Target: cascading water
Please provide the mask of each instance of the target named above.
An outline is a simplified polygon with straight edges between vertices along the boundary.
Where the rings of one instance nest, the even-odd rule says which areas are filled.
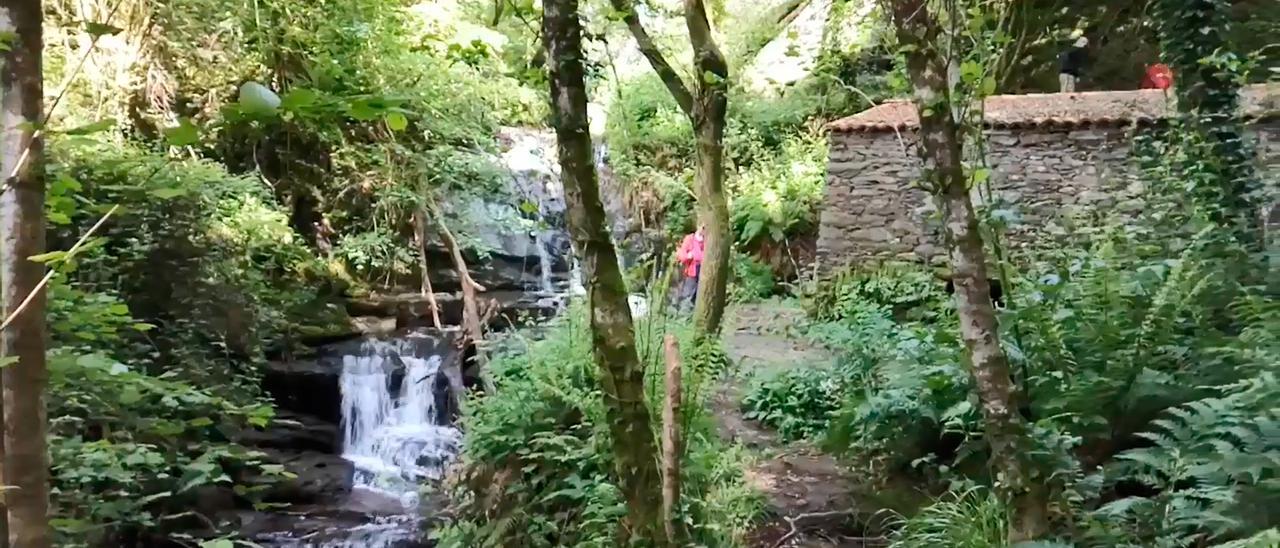
[[[314,538],[279,538],[271,545],[280,547],[351,548],[398,548],[404,546],[420,546],[422,536],[419,513],[419,488],[422,483],[441,479],[447,465],[458,452],[462,441],[461,432],[448,424],[448,419],[437,404],[437,386],[443,385],[443,379],[439,379],[442,357],[420,349],[426,346],[437,347],[434,338],[431,345],[414,344],[428,342],[428,335],[412,334],[392,341],[367,340],[361,345],[357,353],[343,356],[340,382],[343,443],[341,456],[354,464],[351,499],[363,498],[386,501],[400,511],[376,517],[366,523],[335,531],[328,531]]]
[[[341,383],[344,428],[343,457],[353,462],[356,468],[354,485],[356,489],[365,489],[396,497],[408,511],[417,507],[417,485],[420,480],[436,480],[442,478],[444,466],[457,451],[461,438],[457,428],[441,424],[435,409],[434,382],[442,361],[439,356],[419,357],[403,356],[394,345],[370,340],[366,345],[370,353],[358,356],[344,356]],[[392,386],[392,376],[402,364],[404,375],[397,393]]]

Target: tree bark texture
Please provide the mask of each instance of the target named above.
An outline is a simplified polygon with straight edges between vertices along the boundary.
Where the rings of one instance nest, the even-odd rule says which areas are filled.
[[[610,0],[614,10],[621,15],[641,51],[691,123],[695,136],[697,161],[694,192],[697,199],[699,220],[707,225],[694,319],[697,332],[702,336],[713,336],[719,333],[727,300],[727,289],[731,248],[733,241],[724,186],[723,138],[727,116],[728,65],[714,40],[703,0],[684,0],[685,18],[694,55],[695,86],[691,89],[666,59],[641,23],[630,0]]]
[[[923,0],[891,0],[891,11],[900,45],[906,48],[907,67],[920,120],[917,150],[921,158],[923,182],[934,195],[943,216],[943,227],[955,288],[954,292],[962,339],[968,353],[971,374],[979,399],[998,488],[1012,506],[1011,542],[1037,538],[1048,532],[1046,504],[1043,487],[1033,482],[1021,458],[1027,428],[1017,411],[1016,395],[1007,358],[1000,345],[997,320],[988,280],[986,256],[977,218],[971,200],[963,160],[963,136],[960,124],[955,118],[948,78],[948,60],[941,51],[941,27]]]
[[[549,0],[544,3],[543,35],[550,71],[552,123],[557,136],[559,161],[566,195],[568,228],[580,256],[587,292],[594,360],[599,370],[618,480],[629,509],[624,529],[625,542],[665,544],[657,450],[644,391],[644,371],[637,352],[626,290],[607,227],[597,180],[588,123],[578,0]]]
[[[0,127],[0,170],[9,189],[0,196],[0,298],[6,318],[32,293],[44,274],[44,266],[27,259],[44,251],[44,188],[41,168],[43,147],[33,133],[42,121],[42,9],[40,0],[8,0],[0,6],[0,31],[11,33],[0,82]],[[44,344],[45,296],[41,293],[0,335],[0,356],[17,358],[17,362],[2,369],[4,430],[3,477],[10,488],[4,494],[7,509],[9,546],[24,548],[47,548],[52,545],[48,519],[48,466],[44,396],[47,375]]]

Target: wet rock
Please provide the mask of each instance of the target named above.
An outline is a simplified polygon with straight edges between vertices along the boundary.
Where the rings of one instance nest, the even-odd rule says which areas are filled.
[[[525,325],[554,316],[564,304],[561,298],[549,293],[521,291],[497,290],[478,293],[478,299],[486,306],[494,306],[498,312],[489,319],[488,328],[498,330]],[[416,329],[432,327],[430,303],[426,296],[414,292],[371,296],[351,300],[347,306],[353,315],[362,315],[395,317],[398,328]],[[460,297],[451,293],[437,293],[436,298],[442,324],[452,326],[461,325],[463,317],[463,304]],[[493,301],[492,305],[484,304]]]
[[[328,453],[340,453],[340,435],[337,423],[324,420],[311,415],[302,414],[286,410],[280,410],[267,429],[247,429],[237,433],[234,437],[236,442],[251,447],[299,451],[314,451]]]
[[[270,486],[264,494],[264,499],[270,502],[295,503],[313,503],[340,500],[351,492],[354,475],[354,465],[349,461],[337,455],[315,452],[291,452],[266,449],[267,460],[284,466],[285,470],[295,476],[291,478],[282,478],[269,482]],[[265,478],[259,478],[254,482],[266,482]]]
[[[339,380],[342,365],[340,356],[336,361],[329,358],[324,358],[283,362],[269,362],[263,380],[263,387],[273,398],[277,406],[282,409],[316,417],[333,424],[338,424],[341,420],[340,404],[341,400]]]

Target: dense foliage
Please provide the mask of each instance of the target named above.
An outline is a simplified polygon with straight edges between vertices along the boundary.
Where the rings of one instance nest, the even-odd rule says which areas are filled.
[[[620,535],[618,528],[627,511],[612,475],[614,470],[597,370],[591,356],[590,341],[581,311],[572,311],[538,341],[510,341],[513,347],[490,363],[501,397],[474,401],[463,420],[469,431],[462,458],[465,470],[452,494],[459,520],[438,534],[443,546],[614,546]],[[683,425],[687,442],[682,467],[682,504],[678,519],[684,523],[693,541],[702,546],[735,546],[741,543],[759,507],[755,495],[744,485],[743,466],[746,455],[737,450],[727,450],[716,434],[704,403],[725,365],[717,350],[685,351]],[[692,337],[683,326],[658,317],[637,327],[641,356],[647,367],[650,409],[659,409],[663,397],[661,341],[666,330],[679,333],[687,349]]]
[[[1260,508],[1274,505],[1280,494],[1275,479],[1280,467],[1275,408],[1261,402],[1275,397],[1279,306],[1257,282],[1257,265],[1193,198],[1192,203],[1154,205],[1138,217],[1079,227],[1057,245],[1018,257],[1002,317],[1002,334],[1025,402],[1020,412],[1034,423],[1025,449],[1041,481],[1055,492],[1058,532],[1074,546],[1187,546],[1249,537],[1276,526],[1275,513]],[[818,437],[884,482],[907,476],[937,488],[987,481],[985,444],[954,325],[930,310],[946,305],[938,283],[928,271],[883,267],[838,275],[808,292],[811,332],[840,355],[834,368],[793,371],[758,383],[745,402],[752,413],[788,436]],[[900,546],[928,545],[946,537],[958,545],[1002,545],[1000,501],[972,491],[960,491],[905,521],[896,542]],[[1202,151],[1191,137],[1167,132],[1158,137],[1160,159],[1139,157],[1153,202],[1185,181],[1165,167]]]
[[[127,544],[146,536],[205,528],[202,499],[216,489],[232,489],[246,506],[260,503],[269,474],[282,475],[282,468],[231,442],[237,431],[267,425],[275,412],[259,393],[257,367],[267,346],[279,348],[304,327],[299,318],[323,322],[331,306],[306,283],[314,263],[259,179],[231,175],[215,164],[197,160],[175,160],[128,145],[108,147],[55,142],[49,209],[53,240],[71,242],[114,203],[130,204],[75,254],[52,252],[44,259],[59,272],[51,288],[48,317],[51,333],[49,407],[55,520],[61,546]]]

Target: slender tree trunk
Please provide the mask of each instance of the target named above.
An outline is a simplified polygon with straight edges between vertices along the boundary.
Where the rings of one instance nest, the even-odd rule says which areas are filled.
[[[11,316],[22,301],[33,292],[44,273],[44,266],[26,259],[44,251],[44,193],[41,142],[32,135],[42,121],[42,9],[39,0],[7,0],[0,7],[0,31],[13,37],[8,43],[0,85],[2,104],[0,115],[0,171],[9,190],[0,195],[0,296],[5,317]],[[42,292],[0,336],[0,356],[18,360],[2,369],[4,432],[3,476],[10,488],[5,493],[8,517],[8,539],[11,546],[23,548],[48,548],[52,545],[48,519],[48,467],[44,397],[47,376],[44,341],[45,298]]]
[[[630,0],[611,0],[612,5],[626,23],[640,50],[689,120],[695,133],[697,161],[695,192],[699,208],[699,220],[708,224],[695,311],[695,327],[700,336],[715,336],[719,332],[727,299],[727,289],[730,255],[733,240],[724,186],[723,136],[726,123],[729,68],[714,39],[703,0],[684,0],[686,25],[694,55],[695,86],[691,89],[667,61],[640,21]]]
[[[682,440],[681,429],[681,410],[682,388],[680,351],[674,335],[668,334],[665,338],[665,384],[666,394],[663,412],[662,462],[663,466],[663,516],[666,534],[674,545],[687,537],[677,514],[680,504]]]
[[[657,465],[658,454],[644,392],[644,370],[638,358],[626,289],[609,235],[595,171],[588,123],[578,0],[547,0],[544,4],[543,37],[549,65],[553,126],[557,135],[559,160],[568,208],[567,223],[577,250],[581,253],[583,277],[586,283],[594,360],[599,368],[617,475],[628,509],[624,544],[634,541],[665,544],[659,476]]]
[[[704,256],[699,275],[698,292],[694,314],[695,328],[698,333],[705,336],[713,336],[719,332],[727,299],[727,289],[730,266],[731,247],[733,239],[729,218],[727,199],[723,188],[724,172],[722,140],[725,122],[723,113],[717,119],[711,117],[697,125],[697,160],[696,185],[700,211],[699,218],[706,223],[706,236],[704,244]]]
[[[493,388],[486,374],[483,370],[482,355],[478,347],[483,341],[483,331],[477,298],[477,292],[486,290],[472,279],[460,246],[451,231],[445,223],[443,216],[439,211],[432,208],[435,220],[440,230],[441,239],[453,258],[454,266],[458,274],[463,296],[463,338],[460,342],[460,350],[464,351],[469,346],[478,346],[472,363],[459,363],[457,368],[447,367],[445,372],[455,403],[460,404],[465,395],[463,376],[464,368],[471,368],[476,376],[482,379],[486,392],[491,393]]]
[[[419,208],[414,214],[413,220],[415,235],[415,242],[418,254],[421,281],[420,290],[423,295],[427,297],[433,324],[436,329],[442,329],[438,306],[429,275],[429,267],[427,259],[427,248],[426,231],[427,217],[426,212]]]
[[[892,0],[892,14],[900,44],[906,49],[907,66],[920,123],[917,149],[922,162],[922,179],[935,196],[944,217],[943,229],[949,254],[962,339],[967,350],[971,374],[980,403],[998,489],[1012,505],[1011,542],[1034,539],[1048,532],[1045,489],[1029,476],[1021,456],[1027,428],[1016,408],[1016,395],[1007,358],[1001,348],[996,315],[992,302],[983,242],[969,192],[968,179],[963,166],[963,136],[955,112],[948,76],[948,60],[941,52],[945,47],[940,26],[924,0]]]

